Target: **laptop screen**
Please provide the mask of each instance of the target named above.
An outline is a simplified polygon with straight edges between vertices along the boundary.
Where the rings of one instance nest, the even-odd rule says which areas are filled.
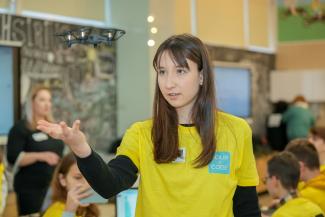
[[[136,200],[137,202],[138,189],[129,189],[119,193],[116,197],[116,211],[117,217],[133,217],[135,216]]]

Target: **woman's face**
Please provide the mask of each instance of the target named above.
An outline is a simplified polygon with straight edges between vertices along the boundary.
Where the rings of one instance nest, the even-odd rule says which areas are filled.
[[[67,191],[68,191],[74,187],[79,186],[85,186],[89,187],[89,184],[81,173],[76,163],[74,163],[70,168],[68,172],[65,176],[66,177],[61,177],[60,181],[61,185],[65,187]]]
[[[177,64],[170,56],[169,52],[164,51],[161,56],[158,68],[158,82],[159,88],[162,94],[169,104],[175,108],[179,112],[190,112],[194,104],[197,97],[200,86],[200,82],[203,82],[203,78],[201,72],[198,71],[198,67],[196,63],[186,58],[189,68],[189,69],[179,66]]]
[[[51,108],[52,104],[51,99],[51,95],[49,91],[44,89],[39,91],[38,91],[33,101],[33,111],[35,115],[39,116],[44,117],[51,113]]]

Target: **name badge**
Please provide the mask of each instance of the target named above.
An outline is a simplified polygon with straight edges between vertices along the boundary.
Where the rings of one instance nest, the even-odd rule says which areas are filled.
[[[229,174],[230,172],[230,153],[228,152],[216,152],[212,161],[209,163],[208,167],[209,173],[218,174]]]
[[[48,139],[48,135],[44,133],[40,132],[36,133],[35,132],[32,136],[33,139],[37,142],[39,142],[44,141]]]
[[[183,146],[182,148],[179,148],[179,156],[171,163],[184,163],[186,158],[186,150]]]

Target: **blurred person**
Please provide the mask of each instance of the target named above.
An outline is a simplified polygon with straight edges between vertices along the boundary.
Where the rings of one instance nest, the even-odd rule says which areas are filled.
[[[298,138],[307,138],[310,128],[314,126],[315,122],[315,119],[309,108],[308,104],[306,100],[302,95],[297,95],[294,99],[291,106],[288,109],[283,115],[282,117],[282,121],[286,124],[287,137],[289,141]]]
[[[325,173],[325,127],[315,127],[310,130],[310,132],[309,141],[314,145],[318,153],[319,158],[320,162],[320,166],[321,172]]]
[[[5,175],[5,166],[3,162],[2,161],[2,156],[0,156],[0,216],[1,216],[4,210],[6,203],[6,201],[8,193],[8,188],[7,181]]]
[[[51,93],[49,88],[42,86],[35,86],[29,94],[26,104],[26,117],[15,124],[11,129],[8,136],[7,149],[7,159],[9,163],[14,169],[14,181],[13,185],[17,198],[18,212],[20,216],[38,216],[46,193],[51,181],[54,170],[62,154],[64,146],[63,142],[53,138],[47,134],[36,129],[36,123],[40,120],[53,121],[52,112]]]
[[[88,183],[83,176],[78,168],[77,163],[75,157],[72,153],[70,153],[63,157],[60,163],[57,167],[52,180],[52,203],[46,211],[42,217],[75,217],[73,216],[82,217],[99,217],[99,210],[96,204],[82,204],[80,200],[91,195],[86,191],[90,189],[90,187]]]
[[[320,207],[306,198],[298,197],[297,192],[297,186],[299,181],[300,173],[300,167],[298,161],[292,153],[287,152],[283,152],[277,154],[270,159],[267,164],[267,174],[264,180],[267,189],[269,193],[272,198],[279,201],[277,205],[273,207],[275,210],[271,215],[273,217],[323,217],[324,214]],[[270,216],[270,215],[264,214],[261,216]]]
[[[271,147],[274,150],[280,151],[284,150],[285,147],[288,141],[286,131],[286,125],[282,120],[283,113],[287,110],[288,106],[288,103],[284,101],[279,101],[273,104],[273,110],[271,114],[267,117],[267,132],[266,130],[267,138],[267,142]]]
[[[300,166],[300,181],[302,181],[298,188],[299,192],[299,196],[306,198],[317,204],[325,213],[325,174],[320,172],[320,164],[316,148],[306,139],[295,139],[290,142],[287,146],[286,151],[291,152],[298,159]]]

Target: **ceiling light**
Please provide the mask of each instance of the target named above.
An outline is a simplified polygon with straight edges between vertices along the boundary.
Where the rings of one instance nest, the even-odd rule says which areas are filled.
[[[152,27],[150,31],[151,31],[151,33],[155,34],[159,31],[158,30],[156,27]]]
[[[150,16],[147,17],[147,21],[150,23],[152,23],[154,21],[154,17],[150,15]]]
[[[155,45],[155,41],[151,39],[149,40],[148,40],[147,44],[149,45],[147,46],[153,47]]]

